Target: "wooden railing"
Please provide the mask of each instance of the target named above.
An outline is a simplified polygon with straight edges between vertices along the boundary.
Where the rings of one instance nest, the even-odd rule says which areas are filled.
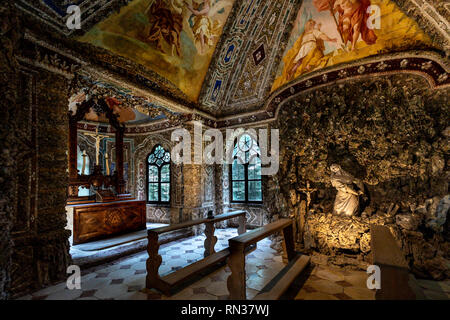
[[[193,275],[213,266],[225,261],[230,252],[228,248],[216,253],[214,248],[218,238],[214,236],[215,230],[215,223],[234,218],[238,218],[239,222],[238,233],[240,235],[246,233],[246,212],[241,210],[226,213],[218,215],[213,218],[202,218],[177,224],[167,226],[148,230],[148,244],[147,249],[149,257],[146,264],[147,269],[146,284],[147,289],[155,288],[167,295],[171,294],[172,289]],[[205,249],[204,254],[205,258],[163,277],[159,276],[159,268],[162,262],[162,258],[159,254],[159,235],[173,231],[195,226],[205,224],[205,232],[206,238],[204,242]]]
[[[416,295],[409,284],[410,278],[408,265],[403,254],[394,239],[389,229],[385,226],[375,225],[370,225],[371,241],[371,248],[373,256],[373,265],[380,267],[381,288],[377,290],[375,296],[376,300],[398,300],[415,299]]]
[[[295,271],[290,273],[285,271],[279,282],[270,289],[263,288],[261,297],[256,296],[256,299],[278,299],[294,279],[306,266],[309,262],[309,257],[297,254],[295,251],[293,233],[293,224],[291,219],[281,219],[275,222],[251,231],[229,240],[230,256],[228,260],[228,265],[231,269],[231,273],[227,281],[227,285],[229,293],[229,299],[234,300],[246,300],[246,294],[245,254],[246,248],[271,235],[282,230],[284,241],[284,247],[285,253],[289,262],[289,268],[293,267]]]

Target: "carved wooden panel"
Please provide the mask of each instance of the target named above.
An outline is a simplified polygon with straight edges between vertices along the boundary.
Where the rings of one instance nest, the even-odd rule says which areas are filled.
[[[74,226],[73,235],[73,243],[77,244],[103,238],[110,236],[133,231],[142,230],[146,228],[145,201],[121,201],[123,202],[105,203],[100,203],[85,205],[74,206],[73,219]]]

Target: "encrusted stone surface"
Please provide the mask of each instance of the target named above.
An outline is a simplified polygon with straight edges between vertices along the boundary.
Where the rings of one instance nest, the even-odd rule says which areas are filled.
[[[11,283],[11,266],[12,244],[10,236],[10,232],[12,228],[12,218],[15,214],[14,198],[17,180],[15,173],[18,164],[14,161],[18,151],[16,143],[16,135],[18,124],[15,114],[18,107],[17,94],[18,83],[17,79],[18,71],[18,65],[14,55],[18,47],[18,42],[21,35],[21,28],[18,20],[13,8],[14,4],[9,2],[2,2],[0,5],[0,19],[2,22],[0,28],[0,85],[2,89],[2,98],[0,102],[1,113],[0,122],[0,300],[9,298],[9,290]]]
[[[18,193],[20,197],[13,200],[19,203],[13,227],[16,232],[12,238],[14,243],[12,259],[12,279],[10,293],[13,298],[64,279],[67,267],[70,263],[69,242],[70,231],[65,230],[66,222],[65,208],[67,196],[67,151],[68,130],[67,105],[69,82],[61,76],[40,70],[29,69],[30,73],[21,74],[24,84],[23,90],[22,110],[31,110],[30,113],[24,112],[18,112],[18,121],[26,125],[31,123],[31,137],[23,136],[17,143],[23,152],[17,156],[16,161],[28,170],[18,170]]]
[[[421,77],[406,75],[393,75],[364,80],[354,80],[302,94],[282,107],[276,124],[280,130],[280,170],[278,176],[270,180],[271,189],[278,189],[270,212],[287,216],[299,216],[302,200],[307,200],[304,191],[307,179],[316,191],[311,194],[311,203],[307,212],[303,247],[330,255],[349,256],[369,262],[370,244],[369,223],[388,225],[406,256],[414,273],[421,277],[441,279],[449,276],[447,202],[449,174],[449,133],[448,122],[444,114],[448,113],[449,89],[432,90]],[[336,191],[331,187],[329,165],[337,162],[345,170],[363,181],[365,186],[365,197],[361,197],[359,214],[352,218],[331,216]]]

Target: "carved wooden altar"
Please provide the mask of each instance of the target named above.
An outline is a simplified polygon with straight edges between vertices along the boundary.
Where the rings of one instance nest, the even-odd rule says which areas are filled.
[[[132,198],[125,191],[125,182],[123,176],[123,143],[125,126],[120,123],[105,99],[94,100],[90,99],[77,105],[77,110],[75,114],[69,111],[69,177],[68,204],[73,204],[99,202],[108,202]],[[115,130],[116,170],[112,175],[103,175],[102,168],[97,162],[92,173],[88,175],[80,174],[77,169],[77,158],[78,132],[77,123],[83,119],[85,115],[92,109],[99,113],[104,113],[109,120],[110,124]],[[92,188],[96,194],[95,200],[91,198],[78,196],[78,187]]]
[[[109,105],[106,98],[92,98],[78,104],[76,113],[69,112],[69,167],[68,214],[68,228],[72,230],[73,238],[73,244],[78,244],[119,234],[146,229],[146,206],[145,201],[136,201],[125,190],[125,183],[123,173],[123,143],[125,126],[119,122],[117,116]],[[115,131],[116,169],[112,175],[104,174],[98,159],[98,148],[97,151],[97,160],[92,173],[86,175],[77,171],[77,152],[78,136],[77,123],[82,120],[91,109],[98,113],[105,114]],[[80,186],[88,188],[94,192],[95,196],[80,197],[77,192]]]

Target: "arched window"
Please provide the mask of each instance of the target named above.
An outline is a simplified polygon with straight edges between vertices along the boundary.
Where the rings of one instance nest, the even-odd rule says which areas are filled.
[[[171,176],[170,159],[170,152],[166,151],[161,145],[156,145],[153,150],[149,155],[147,159],[147,202],[157,204],[166,204],[170,202],[170,182]]]
[[[262,188],[261,169],[260,150],[255,140],[249,134],[243,134],[236,140],[233,152],[233,162],[230,166],[231,176],[231,202],[260,203],[262,202]]]

